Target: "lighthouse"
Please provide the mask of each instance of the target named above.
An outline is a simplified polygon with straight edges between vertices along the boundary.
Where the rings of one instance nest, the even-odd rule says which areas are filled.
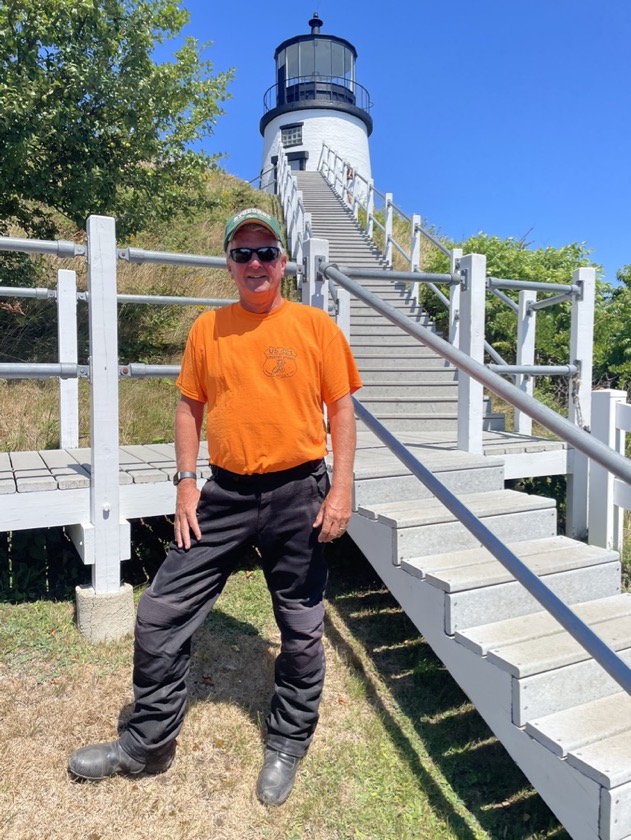
[[[357,50],[347,39],[320,33],[323,23],[315,12],[309,23],[310,33],[293,37],[282,42],[275,51],[276,82],[264,94],[264,113],[260,122],[260,130],[263,137],[263,156],[261,172],[261,188],[269,192],[275,192],[275,169],[280,148],[284,151],[293,171],[316,171],[324,142],[368,181],[371,175],[368,139],[372,131],[371,104],[368,91],[356,81]]]

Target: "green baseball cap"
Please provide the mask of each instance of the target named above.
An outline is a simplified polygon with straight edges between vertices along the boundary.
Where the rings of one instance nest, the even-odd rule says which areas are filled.
[[[260,224],[269,229],[275,238],[282,243],[283,239],[278,221],[273,217],[267,213],[257,208],[246,208],[231,216],[226,222],[224,236],[224,252],[229,242],[237,231],[243,224],[250,223]]]

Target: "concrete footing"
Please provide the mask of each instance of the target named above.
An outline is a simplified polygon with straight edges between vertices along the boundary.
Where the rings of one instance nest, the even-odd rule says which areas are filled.
[[[132,632],[134,627],[135,617],[132,586],[128,584],[123,584],[118,592],[103,594],[97,594],[91,586],[76,586],[76,615],[77,625],[82,635],[91,643],[115,641]]]

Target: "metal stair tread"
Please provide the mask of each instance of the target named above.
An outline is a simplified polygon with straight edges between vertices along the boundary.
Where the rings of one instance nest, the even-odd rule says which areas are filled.
[[[402,560],[402,567],[445,592],[454,593],[495,585],[514,580],[513,575],[485,549],[481,547],[467,552],[454,552],[450,555],[436,555]],[[617,554],[564,538],[565,542],[554,542],[555,538],[543,539],[511,544],[508,546],[528,567],[540,577],[564,571],[617,561]]]
[[[533,639],[547,635],[552,631],[558,630],[560,625],[546,610],[536,613],[456,631],[455,636],[456,641],[481,656],[485,656],[490,649]],[[611,617],[624,614],[631,609],[631,593],[624,593],[573,605],[572,610],[583,620],[589,623],[604,615]]]
[[[624,690],[614,694],[530,721],[526,723],[526,732],[533,738],[559,757],[564,757],[570,752],[581,750],[592,744],[620,735],[631,728],[631,697]]]
[[[396,527],[406,527],[453,522],[458,520],[438,499],[413,499],[411,500],[373,505],[368,508],[358,507],[359,514]],[[485,517],[538,509],[555,508],[555,501],[549,498],[524,494],[509,489],[461,495],[459,499],[479,517]]]

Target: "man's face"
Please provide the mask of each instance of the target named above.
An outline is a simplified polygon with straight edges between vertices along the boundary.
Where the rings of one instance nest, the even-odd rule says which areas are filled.
[[[254,252],[248,263],[237,263],[227,255],[227,268],[237,287],[241,306],[246,310],[257,313],[265,313],[277,308],[282,302],[280,287],[287,259],[283,254],[271,262],[261,262]],[[272,233],[262,229],[251,230],[245,227],[238,230],[229,244],[229,249],[240,248],[258,248],[279,245]]]

